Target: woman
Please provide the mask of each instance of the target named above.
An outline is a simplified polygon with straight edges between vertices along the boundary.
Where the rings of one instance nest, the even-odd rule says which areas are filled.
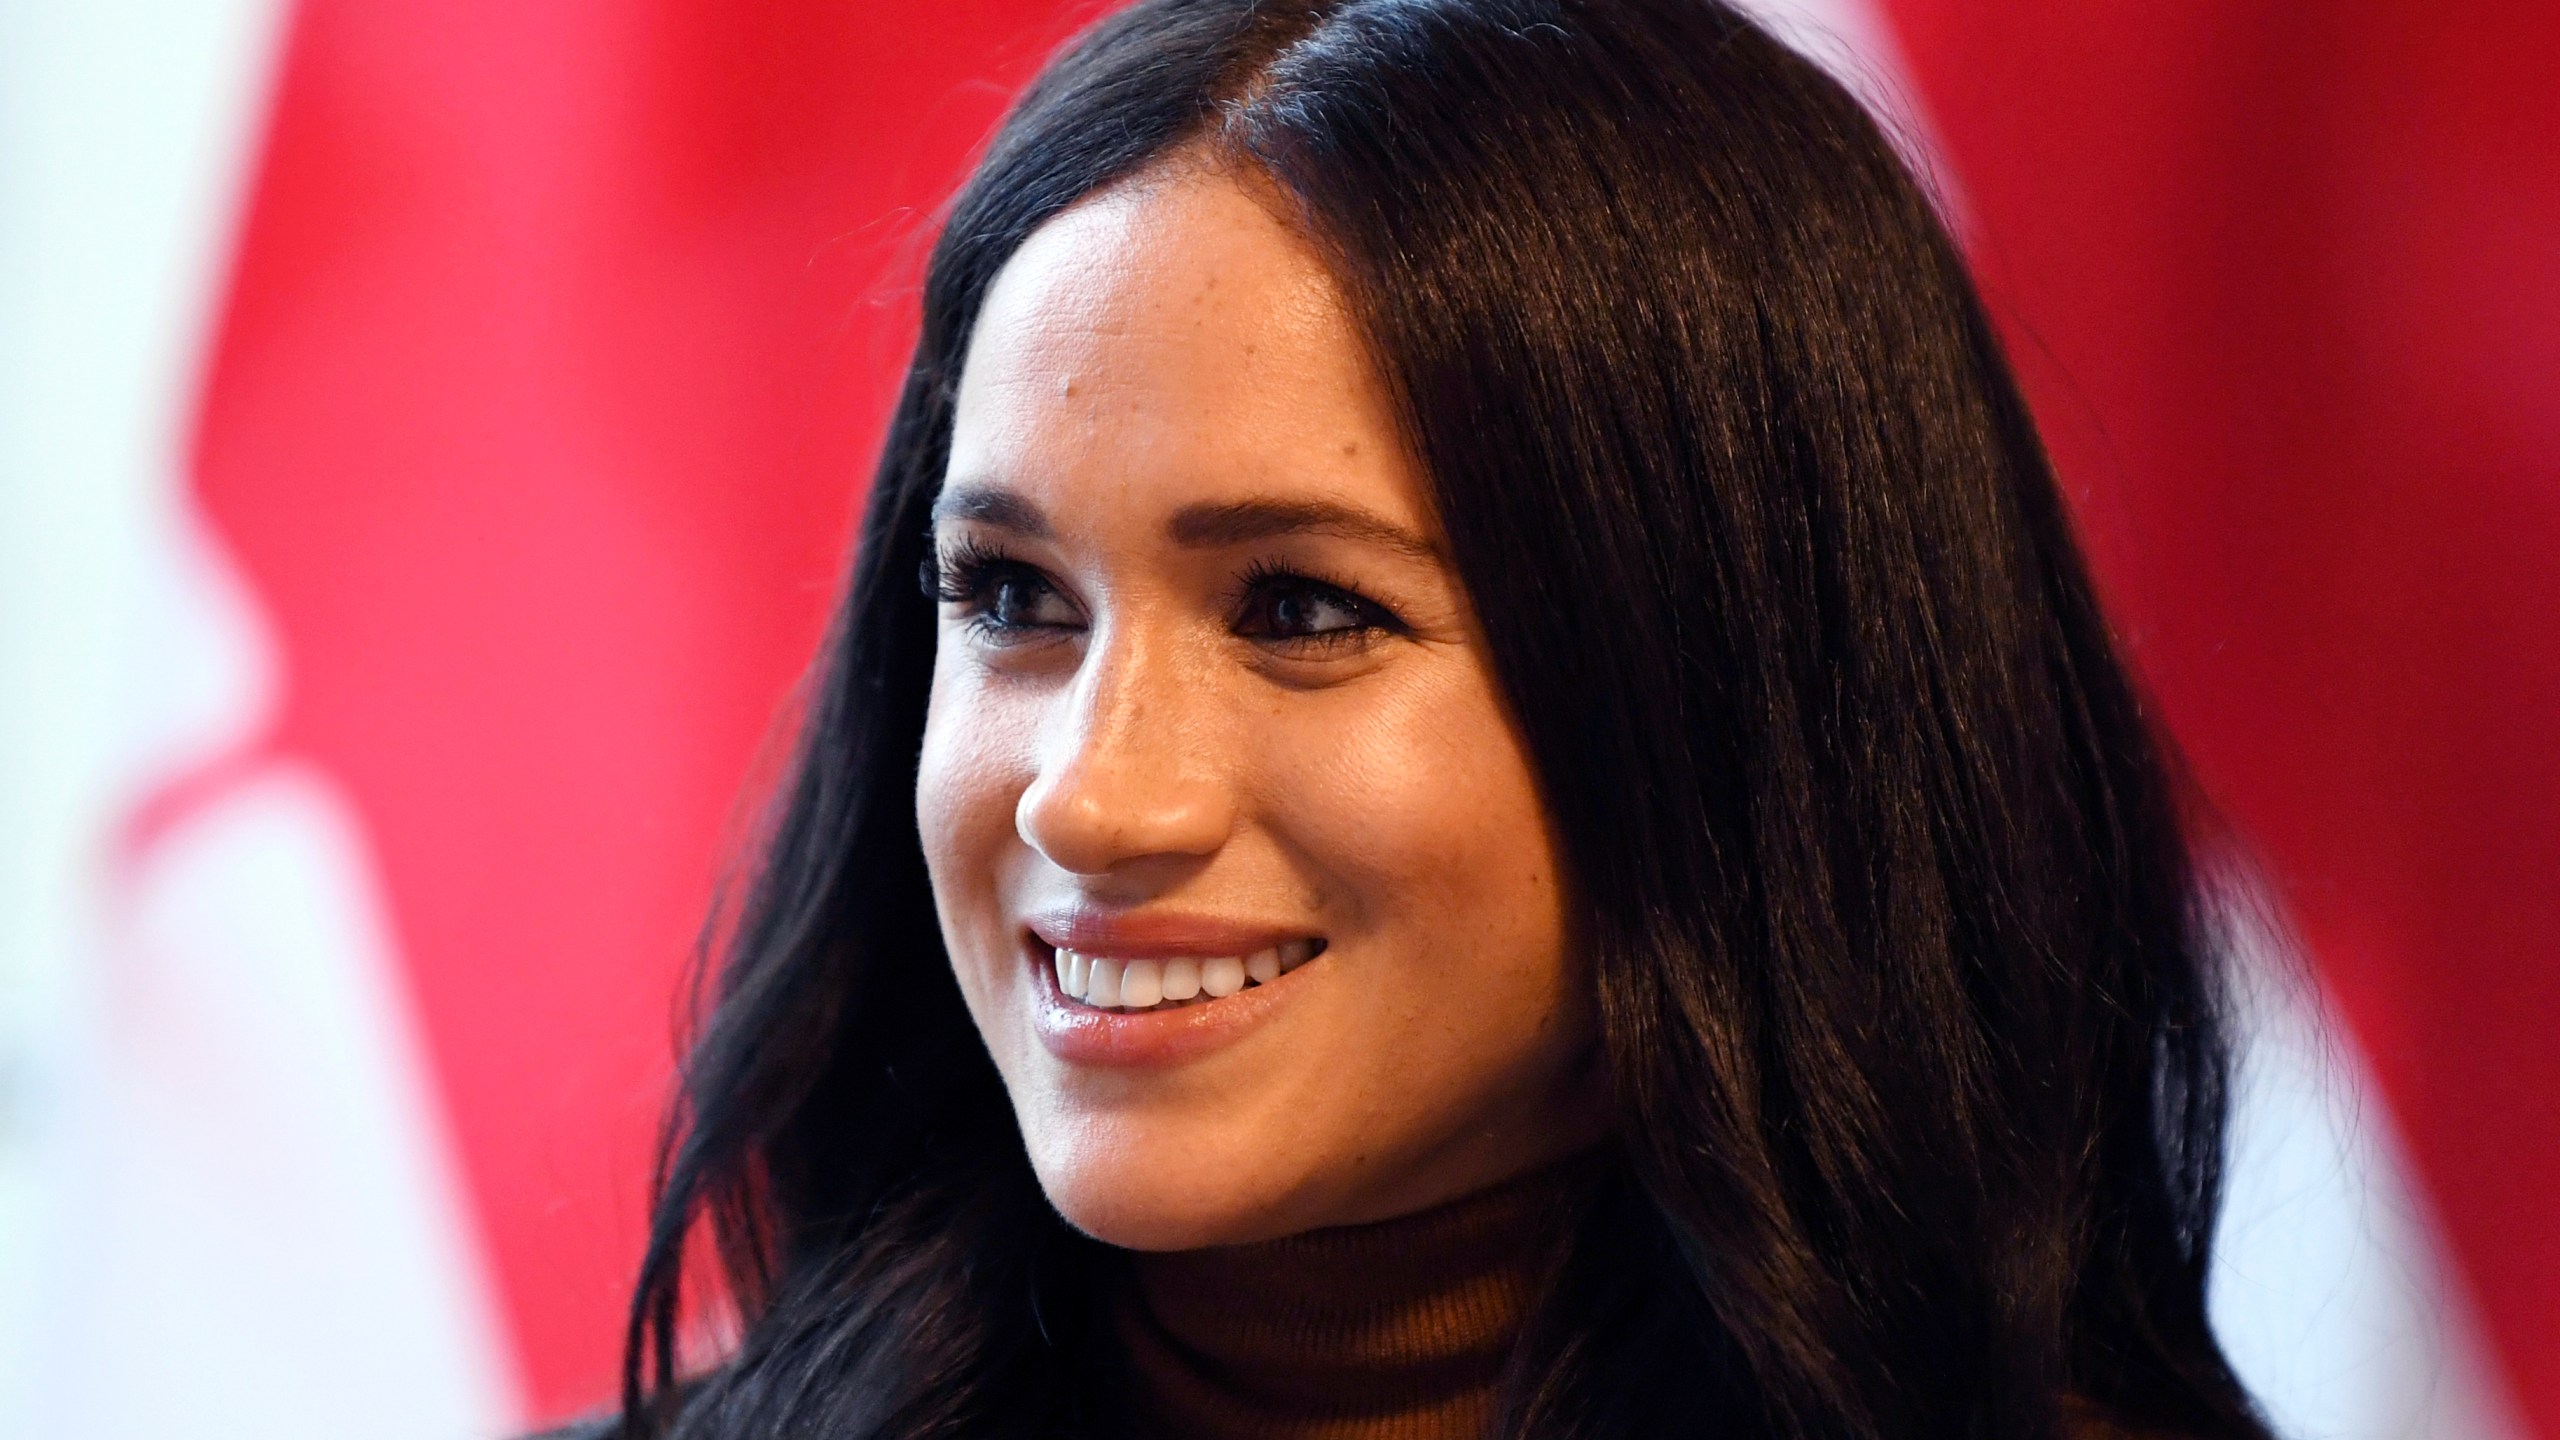
[[[2176,790],[2101,621],[2029,420],[1948,237],[1876,128],[1839,87],[1713,0],[1144,0],[1081,38],[1034,84],[955,205],[930,263],[922,329],[793,770],[689,1062],[634,1313],[622,1433],[678,1437],[963,1435],[2049,1437],[2113,1428],[2205,1438],[2264,1435],[2203,1314],[2227,1065]],[[713,1365],[678,1375],[688,1236],[715,1240],[739,1337]]]

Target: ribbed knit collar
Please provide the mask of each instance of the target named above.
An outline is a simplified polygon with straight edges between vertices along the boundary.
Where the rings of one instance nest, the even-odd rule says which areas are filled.
[[[1568,1216],[1590,1183],[1595,1166],[1584,1155],[1428,1211],[1375,1224],[1332,1228],[1257,1244],[1134,1256],[1114,1313],[1114,1326],[1128,1365],[1129,1403],[1140,1434],[1196,1440],[1474,1440],[1492,1420],[1502,1370],[1548,1276]]]

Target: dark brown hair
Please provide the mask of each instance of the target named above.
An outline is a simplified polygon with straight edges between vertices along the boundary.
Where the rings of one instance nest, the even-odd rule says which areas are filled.
[[[916,585],[968,336],[991,281],[1028,234],[1063,208],[1184,146],[1211,146],[1270,178],[1351,299],[1420,457],[1586,907],[1619,1122],[1610,1173],[1508,1375],[1505,1436],[2056,1437],[2075,1397],[2140,1427],[2237,1440],[2265,1435],[2205,1321],[2228,1062],[2173,771],[2111,646],[2037,437],[1955,247],[1879,130],[1835,82],[1715,0],[1143,0],[1074,42],[1024,96],[950,214],[930,261],[922,327],[789,780],[689,1059],[632,1324],[623,1422],[629,1436],[1026,1437],[1083,1431],[1092,1293],[1111,1256],[1048,1209],[942,952],[912,809],[936,618]],[[708,1229],[727,1265],[743,1339],[714,1369],[680,1381],[674,1359],[687,1239]]]

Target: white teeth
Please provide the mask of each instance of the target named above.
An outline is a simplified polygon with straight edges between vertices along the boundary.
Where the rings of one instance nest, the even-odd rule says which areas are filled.
[[[1151,1008],[1163,998],[1161,964],[1153,960],[1139,959],[1126,962],[1121,979],[1120,1006],[1130,1009]]]
[[[1123,968],[1120,962],[1102,957],[1091,957],[1086,990],[1082,997],[1087,1004],[1100,1008],[1113,1008],[1122,1004],[1122,978]]]
[[[1247,978],[1243,959],[1233,956],[1222,956],[1204,960],[1200,965],[1200,989],[1211,998],[1225,998],[1241,991],[1245,986]]]
[[[1054,961],[1060,994],[1096,1008],[1135,1011],[1229,997],[1254,984],[1269,984],[1313,957],[1321,948],[1321,941],[1297,940],[1242,956],[1178,957],[1161,961],[1149,959],[1117,960],[1062,948],[1055,950]]]

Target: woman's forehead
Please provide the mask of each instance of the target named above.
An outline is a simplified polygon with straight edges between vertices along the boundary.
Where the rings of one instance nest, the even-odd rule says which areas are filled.
[[[1429,508],[1386,394],[1337,287],[1309,248],[1236,179],[1198,167],[1097,193],[1037,230],[1000,273],[980,314],[959,388],[948,485],[1044,493],[1043,506],[1107,501],[1160,510],[1271,495],[1343,500],[1423,530]]]

